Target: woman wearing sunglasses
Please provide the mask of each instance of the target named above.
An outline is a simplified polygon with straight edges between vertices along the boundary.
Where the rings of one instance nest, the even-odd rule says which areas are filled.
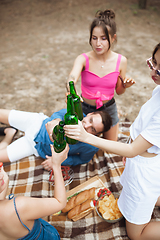
[[[71,125],[64,127],[66,135],[75,139],[88,143],[104,150],[110,152],[126,157],[125,168],[121,177],[120,182],[123,187],[118,203],[119,208],[126,220],[126,227],[129,238],[135,240],[160,240],[160,222],[156,222],[151,221],[152,212],[155,206],[160,206],[160,42],[154,49],[151,59],[147,60],[148,65],[151,70],[151,77],[158,86],[154,90],[152,96],[142,107],[138,115],[130,129],[130,143],[128,144],[106,140],[101,138],[97,138],[85,131],[80,123],[76,126]]]

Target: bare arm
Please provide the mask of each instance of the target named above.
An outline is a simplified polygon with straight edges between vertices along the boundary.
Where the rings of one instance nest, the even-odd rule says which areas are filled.
[[[56,125],[58,125],[61,120],[60,118],[55,118],[57,119],[53,119],[53,120],[46,123],[45,126],[48,133],[49,137],[52,142],[54,141],[52,137],[53,130]]]
[[[23,221],[24,220],[32,220],[50,215],[57,212],[61,210],[65,207],[67,199],[66,198],[66,192],[63,178],[61,168],[61,164],[67,157],[69,149],[69,146],[67,145],[64,151],[60,153],[55,153],[53,147],[54,146],[51,146],[52,156],[52,168],[53,166],[55,184],[54,189],[54,197],[52,198],[42,198],[22,197],[17,197],[16,199],[16,203],[18,211]]]
[[[126,88],[128,88],[132,86],[134,83],[135,85],[135,81],[131,78],[126,77],[127,61],[127,60],[123,55],[122,57],[120,67],[120,76],[118,78],[116,86],[116,93],[119,95],[123,94],[125,92]]]
[[[9,179],[7,174],[4,170],[3,167],[4,166],[0,167],[0,181],[1,187],[0,191],[1,189],[0,196],[0,200],[4,200],[6,197],[8,187]]]
[[[80,120],[78,125],[64,125],[65,133],[67,136],[75,139],[92,145],[101,149],[105,151],[111,152],[116,154],[130,158],[134,157],[143,153],[149,148],[153,145],[147,141],[140,135],[130,144],[127,144],[114,141],[110,141],[102,138],[97,137],[85,131],[81,123]]]
[[[69,83],[70,81],[74,81],[75,85],[76,84],[80,76],[82,71],[85,66],[85,59],[83,55],[80,55],[75,59],[73,67],[69,75],[68,79],[66,83],[67,90],[69,93]]]

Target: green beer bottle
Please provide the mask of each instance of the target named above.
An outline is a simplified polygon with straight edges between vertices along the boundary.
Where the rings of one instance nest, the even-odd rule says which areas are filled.
[[[58,133],[56,137],[56,140],[54,140],[54,148],[55,152],[60,153],[61,152],[65,149],[66,145],[66,140],[64,138],[64,132],[63,128],[61,128],[63,129],[59,128]]]
[[[55,126],[53,130],[52,135],[53,140],[57,140],[56,139],[59,129],[63,129],[64,123],[64,121],[60,121],[58,125]]]
[[[64,116],[64,119],[65,125],[73,125],[78,124],[78,116],[75,112],[74,107],[72,96],[70,93],[67,97],[67,112]],[[66,136],[66,142],[69,144],[73,144],[77,143],[77,140],[76,140],[69,138]]]
[[[79,120],[82,120],[83,118],[83,114],[81,102],[80,97],[77,95],[74,84],[74,81],[70,81],[69,83],[70,89],[70,94],[72,95],[75,111],[77,113]]]

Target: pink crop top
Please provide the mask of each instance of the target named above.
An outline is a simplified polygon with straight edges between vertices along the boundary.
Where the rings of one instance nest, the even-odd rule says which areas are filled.
[[[103,101],[112,99],[114,95],[114,92],[119,74],[119,67],[122,55],[118,54],[118,58],[115,71],[108,74],[103,77],[102,78],[93,73],[89,71],[89,60],[88,56],[85,53],[81,54],[85,57],[86,61],[86,66],[84,71],[82,71],[81,76],[81,87],[82,95],[84,98],[91,99],[96,99],[96,107],[97,109],[101,107],[103,104],[102,100]]]

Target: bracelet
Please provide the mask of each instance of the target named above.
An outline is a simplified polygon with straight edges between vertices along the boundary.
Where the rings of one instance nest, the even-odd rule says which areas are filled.
[[[123,82],[123,78],[119,75],[119,77],[121,81],[124,88],[126,88],[126,84]]]

